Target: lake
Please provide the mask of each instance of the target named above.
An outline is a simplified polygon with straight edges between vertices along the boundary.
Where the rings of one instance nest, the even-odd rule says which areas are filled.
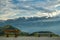
[[[13,37],[0,37],[0,40],[60,40],[60,37],[15,37],[17,38]]]

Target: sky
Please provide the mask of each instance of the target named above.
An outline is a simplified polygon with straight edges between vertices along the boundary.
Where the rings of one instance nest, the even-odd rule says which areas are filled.
[[[46,15],[46,18],[51,17],[58,17],[56,16],[60,17],[60,0],[0,0],[0,20],[4,20],[13,19],[21,17],[45,17]]]

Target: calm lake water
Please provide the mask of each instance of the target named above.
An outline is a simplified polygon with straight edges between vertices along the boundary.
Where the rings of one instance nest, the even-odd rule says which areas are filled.
[[[5,37],[0,37],[0,40],[60,40],[60,37],[16,37],[18,38],[12,37],[7,37],[9,38]]]

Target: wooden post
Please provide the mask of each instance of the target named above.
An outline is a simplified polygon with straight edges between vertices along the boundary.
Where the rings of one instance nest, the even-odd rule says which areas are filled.
[[[9,34],[6,34],[6,37],[9,37]]]
[[[19,34],[15,33],[15,37],[19,36],[17,35]]]
[[[50,37],[52,37],[52,34],[50,34]]]

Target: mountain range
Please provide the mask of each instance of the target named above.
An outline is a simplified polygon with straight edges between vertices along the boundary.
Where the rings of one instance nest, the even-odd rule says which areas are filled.
[[[7,25],[11,25],[18,28],[23,31],[30,32],[31,33],[37,31],[48,31],[46,30],[51,31],[57,34],[60,34],[59,29],[60,31],[60,19],[57,17],[52,17],[54,18],[48,17],[50,18],[42,17],[29,17],[27,18],[23,17],[19,17],[21,18],[12,19],[4,20],[0,20],[0,27]]]

